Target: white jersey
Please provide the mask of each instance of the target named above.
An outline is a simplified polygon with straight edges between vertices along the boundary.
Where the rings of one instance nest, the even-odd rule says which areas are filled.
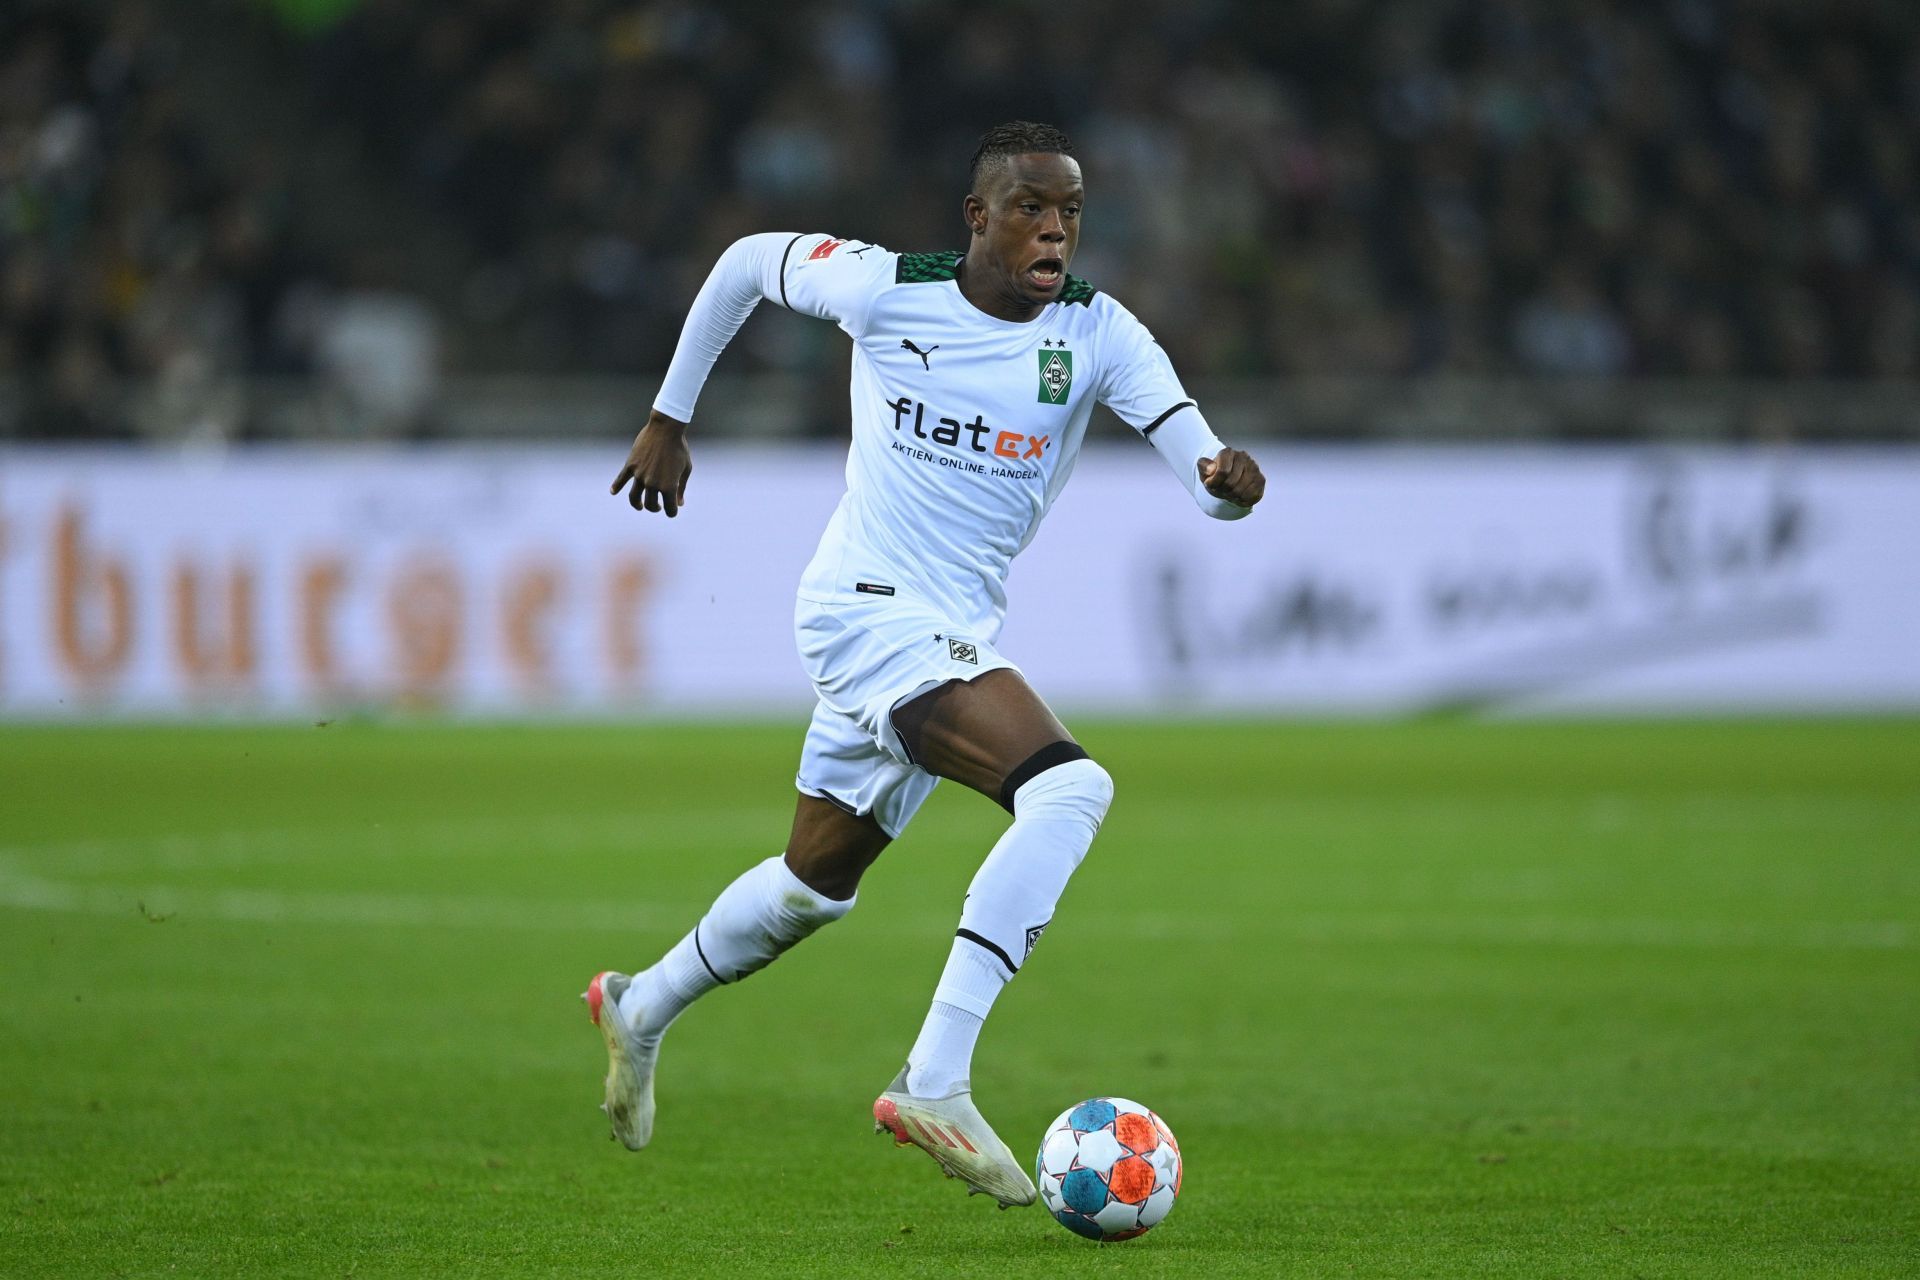
[[[1057,299],[1030,322],[1003,321],[978,310],[958,290],[958,253],[897,254],[871,244],[817,235],[750,236],[728,251],[701,293],[656,408],[687,421],[708,367],[760,295],[837,324],[854,339],[851,385],[852,440],[846,490],[801,581],[801,598],[826,603],[897,595],[917,598],[993,639],[1004,621],[1006,574],[1072,473],[1094,405],[1103,402],[1143,437],[1181,440],[1180,456],[1168,458],[1208,514],[1230,519],[1246,511],[1204,493],[1192,464],[1220,449],[1151,333],[1123,306],[1070,275]]]

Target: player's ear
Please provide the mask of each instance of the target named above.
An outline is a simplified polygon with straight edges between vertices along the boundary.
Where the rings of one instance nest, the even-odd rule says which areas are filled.
[[[969,193],[963,201],[963,218],[971,235],[976,237],[984,234],[988,219],[988,212],[986,204],[977,194]]]

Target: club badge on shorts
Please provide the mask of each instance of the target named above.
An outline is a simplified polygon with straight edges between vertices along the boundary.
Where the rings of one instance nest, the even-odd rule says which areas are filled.
[[[948,639],[948,644],[950,656],[953,660],[977,665],[977,651],[974,644],[958,640]]]

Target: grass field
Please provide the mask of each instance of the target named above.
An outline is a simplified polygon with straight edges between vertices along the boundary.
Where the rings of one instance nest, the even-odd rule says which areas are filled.
[[[731,876],[784,839],[799,728],[4,729],[0,748],[0,1271],[8,1274],[605,1275],[1913,1276],[1920,1273],[1920,721],[1723,724],[1077,726],[1120,784],[1113,815],[1028,970],[1001,999],[976,1061],[976,1096],[1018,1152],[1069,1102],[1115,1092],[1155,1106],[1183,1139],[1184,1195],[1165,1225],[1139,1241],[1101,1248],[1069,1235],[1037,1209],[1000,1213],[869,1131],[868,1103],[902,1061],[943,958],[966,879],[1004,822],[994,805],[946,787],[868,879],[859,909],[758,977],[696,1006],[666,1040],[656,1144],[635,1156],[608,1142],[597,1102],[604,1057],[576,995],[597,968],[642,966],[680,934]]]

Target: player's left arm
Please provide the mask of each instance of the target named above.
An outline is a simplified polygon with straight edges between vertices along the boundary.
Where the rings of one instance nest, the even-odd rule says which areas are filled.
[[[1265,478],[1256,460],[1247,452],[1224,445],[1212,431],[1196,407],[1188,406],[1163,423],[1149,438],[1161,456],[1182,479],[1204,511],[1220,519],[1242,519],[1265,495]]]
[[[1248,511],[1264,497],[1265,479],[1256,460],[1246,452],[1225,446],[1212,460],[1203,458],[1196,464],[1200,478],[1208,493]]]
[[[1228,447],[1217,437],[1192,399],[1186,394],[1165,353],[1151,335],[1129,312],[1108,300],[1113,309],[1112,334],[1119,356],[1104,369],[1100,398],[1149,442],[1206,514],[1225,521],[1244,518],[1265,494],[1265,478],[1256,460],[1244,451]]]

